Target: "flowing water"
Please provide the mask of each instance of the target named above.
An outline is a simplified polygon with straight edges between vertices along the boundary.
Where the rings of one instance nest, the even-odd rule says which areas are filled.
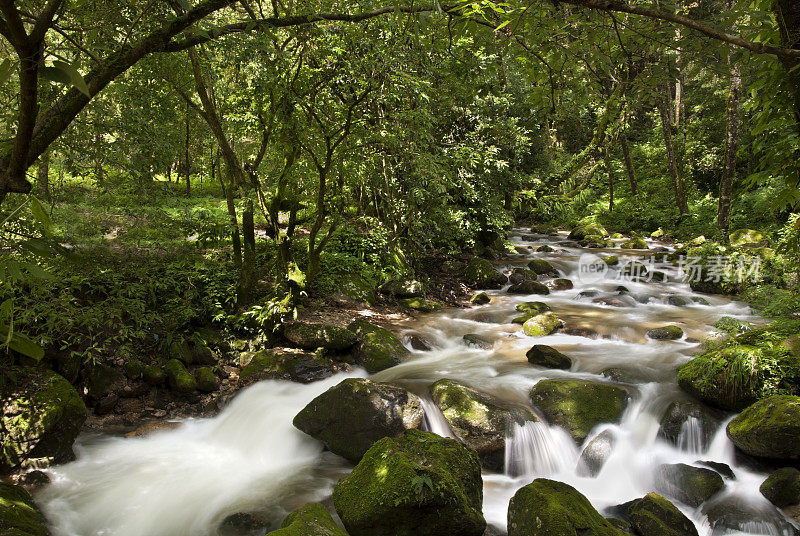
[[[756,322],[747,305],[716,296],[705,296],[706,304],[694,301],[684,307],[669,305],[669,297],[698,298],[670,267],[665,282],[621,281],[580,272],[580,259],[588,250],[557,244],[564,240],[516,233],[514,240],[533,249],[510,260],[504,270],[525,266],[530,257],[547,259],[576,286],[543,297],[511,295],[502,290],[490,292],[492,303],[470,309],[450,309],[422,316],[395,327],[405,334],[416,334],[431,343],[432,351],[413,351],[408,362],[371,376],[375,380],[395,383],[421,394],[425,411],[424,429],[453,437],[446,420],[427,395],[428,386],[440,378],[453,378],[513,403],[529,405],[528,391],[544,378],[578,378],[608,381],[600,372],[615,368],[630,387],[633,399],[620,423],[598,426],[585,443],[600,435],[611,454],[594,478],[579,459],[581,450],[563,430],[539,422],[518,426],[508,432],[504,474],[484,472],[484,510],[487,522],[499,532],[504,531],[509,500],[519,488],[541,476],[566,482],[578,489],[600,510],[653,492],[658,464],[712,461],[730,464],[736,476],[710,503],[738,503],[748,516],[740,531],[717,530],[712,534],[785,535],[792,529],[785,518],[760,495],[757,488],[766,476],[740,464],[721,425],[705,449],[700,423],[692,419],[683,426],[677,447],[657,438],[660,418],[671,402],[685,398],[675,383],[675,369],[698,351],[698,339],[713,333],[713,323],[725,315]],[[340,375],[308,386],[269,380],[245,389],[217,418],[187,421],[184,426],[143,438],[82,437],[77,445],[77,461],[51,470],[52,483],[37,496],[57,536],[196,536],[258,533],[228,531],[219,524],[233,513],[254,512],[277,527],[284,514],[307,501],[328,499],[335,483],[352,467],[291,426],[292,417],[314,397],[348,376]],[[566,324],[565,331],[539,339],[526,336],[519,325],[510,323],[518,302],[544,300]],[[545,370],[529,365],[524,354],[534,344],[550,344],[574,359],[571,370]],[[687,336],[675,342],[646,339],[646,330],[668,324],[680,325]],[[682,508],[703,535],[712,533],[702,509]],[[464,345],[464,334],[478,334],[494,342],[489,350]],[[612,249],[605,253],[633,259],[638,253]],[[554,253],[532,253],[545,242],[554,246]],[[609,305],[592,301],[597,297],[620,300]],[[621,295],[616,289],[622,283],[631,292]],[[361,370],[349,376],[367,376]]]

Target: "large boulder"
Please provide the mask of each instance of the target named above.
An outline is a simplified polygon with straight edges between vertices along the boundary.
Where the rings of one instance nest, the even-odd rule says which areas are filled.
[[[312,353],[275,348],[256,352],[239,374],[240,381],[246,383],[275,378],[285,379],[302,383],[308,383],[330,377],[345,365],[334,363],[331,359]]]
[[[475,451],[452,439],[444,438],[432,433],[411,430],[397,438],[384,438],[374,444],[350,474],[339,481],[333,492],[333,504],[350,536],[483,536],[486,526],[482,511],[483,489],[479,459]]]
[[[49,536],[46,520],[35,504],[30,494],[21,487],[0,482],[0,533],[4,536]]]
[[[572,359],[550,346],[544,345],[534,345],[526,354],[527,359],[530,364],[547,368],[556,369],[569,369],[572,364]]]
[[[737,494],[724,494],[718,498],[703,505],[701,513],[707,517],[709,526],[711,530],[710,536],[727,536],[733,534],[778,534],[782,536],[798,536],[799,532],[776,507],[759,501],[753,501],[750,497]]]
[[[267,536],[349,536],[346,532],[336,524],[328,510],[322,504],[316,503],[309,503],[291,512],[283,521],[280,529],[268,533]]]
[[[506,276],[495,269],[491,262],[485,259],[477,258],[473,258],[468,263],[463,272],[464,279],[472,285],[480,289],[499,289],[509,280]]]
[[[759,489],[763,496],[778,507],[783,508],[795,505],[800,504],[800,471],[793,467],[786,467],[774,471],[761,485]]]
[[[308,349],[324,348],[329,350],[338,351],[346,350],[352,347],[356,342],[356,335],[350,330],[329,324],[325,324],[298,322],[292,322],[285,325],[283,333],[286,339],[298,347]]]
[[[357,273],[349,273],[343,275],[341,279],[337,282],[337,291],[340,296],[349,301],[373,305],[377,302],[376,290],[374,284],[366,278]]]
[[[736,447],[748,454],[758,457],[780,459],[800,459],[800,397],[788,395],[777,395],[759,401],[746,409],[727,425],[727,434]]]
[[[537,417],[530,410],[512,407],[495,397],[449,379],[444,379],[436,382],[431,386],[430,391],[434,402],[442,412],[456,436],[462,441],[477,452],[485,469],[497,471],[502,470],[504,463],[506,434],[514,423],[522,424],[527,421],[538,421]]]
[[[579,491],[565,483],[539,478],[518,490],[510,502],[508,513],[508,536],[619,536],[625,534],[603,517]]]
[[[549,287],[535,280],[524,280],[512,285],[508,288],[507,292],[511,294],[524,294],[528,295],[533,294],[537,294],[546,295],[550,293]]]
[[[649,493],[644,497],[634,501],[628,505],[627,518],[636,533],[645,536],[698,536],[698,532],[692,521],[683,514],[678,508],[665,498],[655,493]]]
[[[0,449],[0,474],[20,468],[40,468],[55,463],[63,463],[73,460],[72,444],[80,431],[88,413],[86,407],[74,387],[62,377],[54,372],[31,368],[11,368],[6,371],[15,378],[14,382],[6,381],[0,389],[0,403],[2,410],[0,417]]]
[[[672,403],[667,409],[660,422],[658,436],[671,444],[685,448],[698,447],[700,451],[706,450],[718,429],[722,423],[723,417],[722,413],[699,403],[687,400],[680,400]],[[692,437],[693,432],[699,433],[698,437]],[[688,444],[693,441],[698,441],[696,445]]]
[[[525,321],[523,325],[523,330],[526,335],[533,337],[539,337],[549,335],[560,329],[564,325],[563,321],[551,312],[549,311],[532,317]]]
[[[538,382],[530,392],[530,398],[534,406],[539,409],[548,421],[567,430],[576,442],[581,443],[586,439],[589,433],[596,425],[606,422],[619,422],[628,404],[629,396],[626,390],[610,384],[585,380],[559,379],[549,379]]]
[[[559,274],[558,270],[549,262],[545,260],[541,259],[532,259],[528,264],[528,268],[534,272],[539,275],[546,275],[550,276],[557,277]]]
[[[704,467],[696,467],[680,463],[678,464],[663,464],[658,469],[656,477],[656,487],[662,494],[693,507],[698,507],[723,489],[725,485],[722,476],[715,471]]]
[[[362,319],[358,319],[351,323],[347,328],[355,333],[358,341],[354,348],[355,361],[369,372],[374,373],[399,364],[410,353],[398,337],[388,330],[376,326]]]
[[[367,450],[378,440],[385,437],[398,437],[407,430],[418,428],[422,422],[423,414],[421,402],[417,396],[402,388],[365,379],[350,378],[329,389],[317,397],[295,416],[293,423],[296,428],[325,443],[329,450],[354,462],[359,461]]]
[[[769,373],[768,367],[762,370],[761,363],[768,363],[760,349],[743,345],[708,351],[678,369],[678,384],[685,391],[701,401],[718,408],[731,411],[740,411],[756,401],[762,392],[765,378]]]
[[[393,297],[402,299],[413,298],[422,298],[425,294],[424,285],[420,282],[415,280],[401,279],[395,279],[383,284],[379,289],[382,294],[389,295]]]

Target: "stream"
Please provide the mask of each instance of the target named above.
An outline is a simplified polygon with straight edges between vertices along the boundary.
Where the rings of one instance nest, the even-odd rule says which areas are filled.
[[[787,521],[757,490],[766,476],[740,463],[722,425],[705,448],[695,421],[683,427],[678,447],[657,438],[660,419],[672,401],[688,398],[675,383],[675,369],[698,352],[700,339],[714,332],[713,324],[724,315],[758,323],[747,305],[721,296],[703,296],[707,302],[692,301],[698,297],[670,266],[665,282],[638,282],[581,275],[579,258],[588,252],[618,255],[622,264],[645,253],[617,249],[592,250],[564,245],[565,237],[547,237],[516,230],[511,238],[519,245],[530,247],[530,252],[514,255],[500,267],[506,272],[535,258],[548,259],[575,288],[542,296],[511,295],[505,289],[489,292],[491,303],[468,309],[446,309],[397,324],[394,330],[406,342],[411,334],[424,339],[434,348],[429,351],[412,350],[410,360],[370,377],[374,380],[398,384],[421,395],[425,411],[424,429],[452,437],[448,424],[427,393],[429,385],[442,378],[452,378],[515,404],[531,405],[527,393],[541,379],[566,377],[608,381],[600,372],[618,368],[633,397],[620,423],[596,427],[585,444],[602,432],[614,438],[612,453],[596,477],[587,476],[578,463],[581,450],[563,430],[540,423],[529,423],[508,431],[505,474],[484,472],[484,511],[487,522],[498,533],[505,531],[508,502],[518,489],[540,476],[566,482],[587,496],[598,510],[641,497],[653,489],[656,467],[663,463],[694,463],[700,460],[728,463],[736,476],[713,501],[736,500],[754,514],[744,532],[714,531],[713,535],[742,534],[779,536],[787,533]],[[222,521],[235,513],[254,512],[277,527],[285,514],[306,502],[327,500],[336,482],[351,470],[350,464],[292,426],[292,419],[310,400],[347,377],[368,375],[362,369],[307,385],[275,380],[264,381],[242,390],[216,418],[188,420],[183,426],[141,438],[82,436],[75,446],[77,461],[50,469],[51,483],[36,496],[57,536],[240,536],[265,533]],[[519,315],[514,306],[525,301],[545,301],[564,322],[569,332],[536,338],[526,336],[511,319]],[[571,370],[546,370],[529,365],[524,353],[535,344],[549,344],[574,359]],[[646,330],[670,324],[681,326],[686,336],[674,342],[646,338]],[[705,536],[713,533],[702,511],[678,505]],[[494,342],[490,350],[464,345],[464,334],[478,334]],[[668,296],[686,297],[692,303],[682,307],[668,304]],[[599,296],[623,301],[615,306],[592,301]],[[551,244],[555,252],[533,253],[542,244]],[[617,286],[624,285],[631,292],[620,297]]]

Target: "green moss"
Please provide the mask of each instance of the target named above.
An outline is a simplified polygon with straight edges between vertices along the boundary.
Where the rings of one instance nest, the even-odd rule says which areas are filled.
[[[550,379],[538,382],[530,392],[530,398],[534,406],[539,409],[549,422],[566,429],[577,442],[581,443],[585,440],[592,428],[601,423],[608,422],[618,422],[627,406],[629,397],[624,389],[608,384],[583,380]]]
[[[470,302],[476,305],[484,305],[490,303],[491,299],[486,292],[475,293],[470,299]]]
[[[44,517],[35,505],[32,498],[23,488],[0,482],[0,533],[4,536],[48,536],[49,532],[46,527],[46,521]]]
[[[549,335],[558,329],[563,326],[563,322],[552,312],[546,312],[537,315],[525,321],[523,325],[523,329],[526,335],[533,337],[539,337]]]
[[[786,467],[774,471],[761,485],[759,489],[763,496],[779,508],[783,508],[800,503],[800,471],[793,467]]]
[[[607,266],[617,266],[620,262],[618,257],[611,255],[613,256],[609,256],[603,257],[603,261],[605,262]]]
[[[750,455],[767,458],[788,459],[800,459],[800,397],[788,395],[777,395],[759,401],[746,409],[729,423],[727,427],[727,433],[732,442],[741,450]]]
[[[300,322],[292,322],[284,326],[284,337],[294,344],[301,348],[309,349],[324,348],[337,351],[350,349],[356,342],[356,336],[352,331],[336,326],[328,324],[319,324]]]
[[[170,345],[168,355],[169,359],[176,359],[186,364],[190,364],[193,362],[192,351],[188,341],[182,338],[173,341]]]
[[[763,245],[766,241],[764,236],[761,232],[749,229],[740,229],[730,233],[729,240],[732,247],[754,246]]]
[[[649,249],[649,248],[645,240],[637,237],[638,238],[632,238],[622,243],[620,247],[623,249]]]
[[[617,536],[624,535],[599,513],[583,495],[574,488],[565,483],[539,478],[518,490],[509,504],[508,519],[508,536]]]
[[[180,394],[191,394],[197,387],[197,382],[193,376],[188,372],[183,363],[176,359],[171,359],[166,363],[164,368],[170,388],[174,391]]]
[[[697,536],[698,533],[692,521],[683,514],[678,508],[665,498],[655,493],[649,493],[644,498],[633,501],[628,510],[628,519],[638,534],[650,536]]]
[[[143,373],[143,377],[146,382],[151,385],[159,385],[163,384],[166,379],[166,375],[162,368],[155,365],[149,365],[144,368]]]
[[[550,293],[549,288],[540,282],[532,280],[524,280],[509,287],[508,292],[512,294],[539,294],[546,295]]]
[[[528,264],[528,268],[534,272],[539,275],[547,275],[558,276],[559,274],[557,269],[549,262],[545,260],[539,259],[532,259]]]
[[[478,288],[487,289],[497,289],[507,282],[508,278],[503,274],[497,271],[489,260],[478,258],[472,258],[467,264],[464,270],[463,275],[466,280]]]
[[[475,451],[454,440],[440,437],[432,433],[410,430],[398,438],[384,438],[374,444],[350,474],[338,482],[333,491],[333,503],[350,536],[415,536],[421,534],[448,536],[482,536],[486,527],[482,512],[483,489],[479,460]]]
[[[557,278],[552,281],[552,285],[554,290],[569,290],[573,288],[573,283],[571,280],[564,278]]]
[[[358,274],[344,274],[342,280],[338,282],[337,287],[338,292],[350,299],[357,302],[363,302],[373,306],[377,299],[375,286],[369,280]]]
[[[423,312],[432,312],[441,309],[441,307],[438,303],[420,298],[406,298],[398,300],[401,305],[410,309]]]
[[[7,471],[32,464],[39,466],[51,463],[63,463],[73,459],[72,444],[87,416],[87,409],[74,387],[62,377],[53,372],[30,368],[11,368],[7,371],[17,379],[12,386],[8,381],[0,393],[2,407],[0,427],[4,432],[0,439],[0,471]]]
[[[721,491],[724,487],[724,481],[720,474],[708,468],[691,466],[686,464],[664,464],[659,467],[659,487],[663,487],[663,492],[685,504],[693,507],[697,507]]]
[[[657,340],[677,340],[682,338],[684,334],[683,330],[680,327],[672,325],[653,329],[647,331],[647,337]]]
[[[281,524],[281,528],[275,531],[269,532],[267,536],[349,536],[346,532],[336,524],[328,510],[322,504],[316,503],[309,503],[295,510],[288,515]]]
[[[138,380],[142,378],[146,367],[140,360],[132,359],[125,362],[124,367],[125,373],[130,379],[134,380]]]
[[[527,312],[542,313],[551,310],[550,306],[543,302],[537,301],[532,302],[525,302],[521,303],[516,306],[516,310],[520,312]]]
[[[399,364],[409,353],[402,343],[392,332],[369,323],[364,320],[360,319],[350,324],[349,329],[355,333],[358,341],[355,347],[355,361],[369,372],[374,373]]]
[[[201,367],[196,370],[197,389],[204,392],[211,392],[216,391],[219,387],[219,380],[210,367]]]

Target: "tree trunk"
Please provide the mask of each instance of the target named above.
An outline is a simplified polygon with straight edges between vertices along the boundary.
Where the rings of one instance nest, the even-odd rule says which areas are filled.
[[[188,103],[186,107],[185,126],[185,154],[184,152],[185,165],[186,197],[191,196],[190,171],[189,155],[190,143],[190,123],[189,118],[190,108]]]
[[[722,234],[724,243],[728,242],[729,235],[731,200],[732,185],[736,175],[736,160],[738,145],[739,102],[740,90],[742,81],[739,66],[735,64],[729,52],[728,58],[730,69],[730,88],[727,106],[727,129],[725,159],[724,168],[719,187],[718,218],[718,227]]]
[[[638,186],[635,171],[630,153],[630,150],[627,138],[627,132],[623,130],[620,134],[620,140],[625,164],[630,184],[631,192],[634,197],[638,195]]]
[[[609,212],[613,212],[614,206],[614,191],[613,172],[611,164],[610,152],[609,148],[609,144],[606,144],[603,149],[604,160],[608,175],[609,195]]]
[[[677,207],[681,215],[685,215],[689,212],[682,181],[681,175],[676,156],[672,133],[672,124],[670,118],[670,109],[669,86],[667,86],[666,90],[660,99],[659,109],[664,139],[668,162],[669,171],[672,182]]]
[[[234,264],[239,271],[242,266],[242,248],[236,210],[233,194],[234,181],[231,173],[230,187],[226,187],[222,174],[218,175],[221,186],[226,199],[233,250]]]
[[[237,301],[240,306],[248,305],[252,298],[254,288],[257,275],[257,270],[255,250],[254,207],[252,200],[247,200],[243,213],[242,222],[243,244],[243,251],[242,268],[240,272],[240,279],[238,297]]]
[[[50,157],[50,153],[46,151],[40,158],[37,174],[37,187],[40,192],[49,203],[52,200],[49,185]]]

